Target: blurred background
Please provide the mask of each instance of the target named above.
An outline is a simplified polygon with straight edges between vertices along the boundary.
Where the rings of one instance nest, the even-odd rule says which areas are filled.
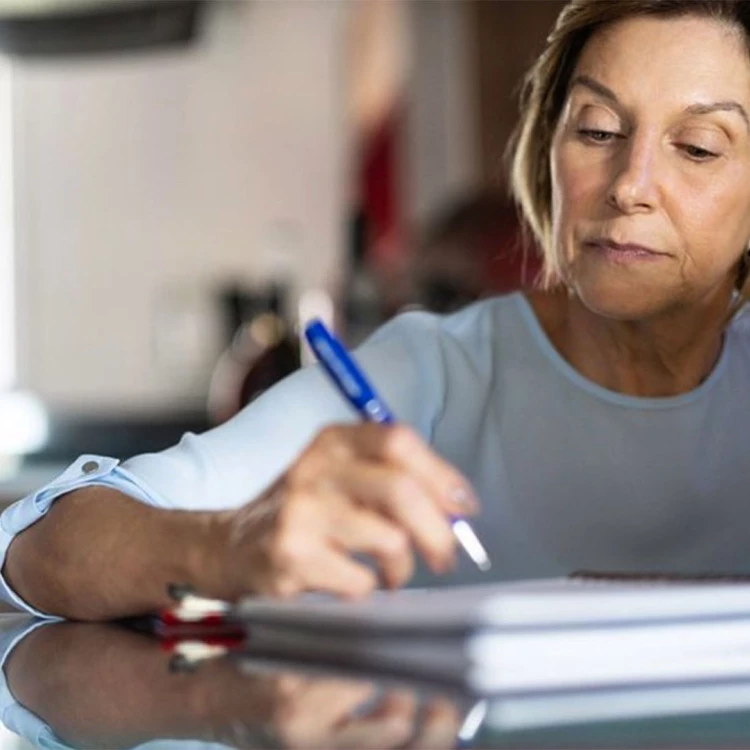
[[[479,297],[532,284],[540,266],[535,251],[522,249],[515,210],[508,200],[501,157],[517,116],[516,96],[523,72],[534,59],[563,2],[539,0],[0,0],[0,501],[12,500],[43,483],[82,451],[122,456],[168,447],[186,430],[201,430],[226,419],[267,387],[307,360],[298,338],[299,324],[312,315],[323,315],[353,347],[395,312],[414,305],[445,313]]]

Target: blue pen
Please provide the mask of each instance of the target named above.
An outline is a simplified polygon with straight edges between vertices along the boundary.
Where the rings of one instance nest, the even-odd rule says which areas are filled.
[[[382,399],[377,394],[358,365],[343,345],[325,325],[320,319],[313,319],[305,328],[305,337],[320,363],[340,392],[364,420],[388,424],[396,422],[395,417]],[[491,562],[487,553],[473,529],[466,520],[460,517],[452,517],[451,521],[453,532],[464,550],[481,571],[490,570]]]

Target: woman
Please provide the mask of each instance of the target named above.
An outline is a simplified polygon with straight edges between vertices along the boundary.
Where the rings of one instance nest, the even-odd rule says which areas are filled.
[[[750,466],[741,437],[750,408],[750,332],[736,312],[745,282],[750,231],[750,11],[746,2],[679,0],[577,0],[564,9],[546,50],[529,75],[513,165],[514,191],[545,254],[546,289],[480,302],[451,317],[406,314],[383,328],[360,352],[360,360],[407,428],[357,424],[317,369],[306,370],[283,382],[228,424],[201,437],[187,435],[178,446],[159,455],[137,457],[118,467],[112,459],[84,456],[51,486],[7,511],[2,519],[7,597],[49,613],[85,618],[107,618],[164,605],[169,583],[187,583],[207,595],[232,598],[248,593],[288,595],[319,589],[347,596],[365,595],[381,580],[394,588],[412,580],[415,554],[432,570],[454,583],[479,576],[456,550],[448,519],[451,513],[479,513],[475,525],[490,553],[495,578],[551,577],[577,568],[733,572],[750,569]],[[357,555],[373,558],[375,572]]]

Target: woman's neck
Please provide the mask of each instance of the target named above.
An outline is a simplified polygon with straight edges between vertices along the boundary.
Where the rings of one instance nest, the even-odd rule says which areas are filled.
[[[708,377],[720,355],[728,308],[727,295],[718,295],[706,304],[682,309],[649,321],[621,321],[605,318],[589,310],[576,295],[569,295],[566,289],[545,292],[535,291],[526,294],[543,329],[559,353],[583,376],[607,389],[629,395],[644,397],[668,397],[691,391]]]

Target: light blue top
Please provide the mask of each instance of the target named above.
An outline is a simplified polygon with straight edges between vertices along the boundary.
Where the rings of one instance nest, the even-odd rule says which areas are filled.
[[[741,314],[728,329],[721,357],[710,376],[694,391],[675,397],[654,399],[623,396],[582,378],[553,348],[521,293],[479,302],[448,318],[424,313],[405,313],[383,327],[357,353],[358,359],[399,420],[412,424],[434,447],[472,479],[484,506],[474,525],[493,561],[492,578],[505,579],[556,576],[578,569],[750,572],[750,317]],[[314,367],[298,372],[263,395],[226,424],[199,436],[187,434],[178,445],[161,453],[138,456],[124,462],[96,456],[82,456],[58,479],[7,509],[0,519],[0,556],[16,534],[41,517],[60,494],[89,483],[114,487],[143,501],[164,508],[213,509],[233,507],[252,499],[283,471],[320,428],[330,423],[357,419],[320,370]],[[462,555],[459,568],[445,583],[488,580]],[[31,611],[4,583],[0,581],[2,596]],[[429,581],[423,569],[415,580],[421,585]]]

